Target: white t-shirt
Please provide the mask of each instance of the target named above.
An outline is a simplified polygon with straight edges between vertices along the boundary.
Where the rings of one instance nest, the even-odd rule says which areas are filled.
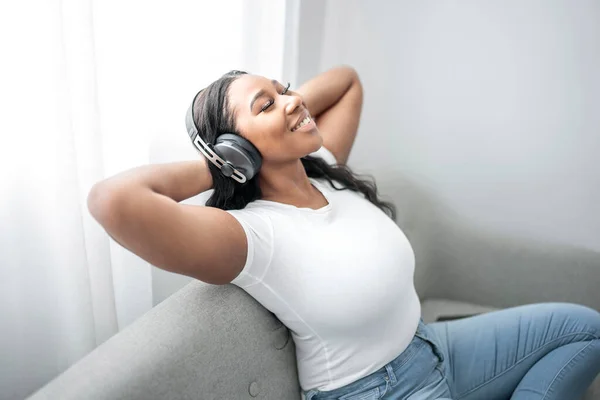
[[[232,282],[244,290],[275,315],[290,329],[295,346],[300,386],[304,390],[315,389],[327,391],[341,387],[373,373],[395,358],[406,349],[415,334],[422,310],[413,283],[415,259],[411,245],[401,229],[381,210],[364,198],[363,194],[347,190],[337,191],[325,180],[309,178],[314,186],[325,196],[329,204],[317,210],[263,200],[254,200],[243,209],[227,211],[241,223],[247,237],[248,249],[247,259],[242,271]],[[333,165],[336,158],[322,146],[314,155],[320,156]]]

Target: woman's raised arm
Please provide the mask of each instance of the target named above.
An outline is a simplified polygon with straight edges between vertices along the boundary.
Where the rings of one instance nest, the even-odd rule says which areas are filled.
[[[204,159],[199,160],[141,166],[124,172],[95,184],[88,196],[88,209],[92,215],[116,242],[156,267],[198,279],[211,284],[225,284],[231,282],[239,273],[244,266],[247,254],[246,236],[240,223],[230,214],[217,208],[183,204],[179,202],[212,188],[212,179]]]
[[[309,111],[316,121],[320,132],[323,138],[323,145],[333,153],[337,160],[338,164],[345,164],[348,158],[357,133],[362,108],[363,94],[362,86],[357,73],[353,68],[346,66],[340,66],[324,72],[320,74],[303,84],[296,92],[302,96]]]

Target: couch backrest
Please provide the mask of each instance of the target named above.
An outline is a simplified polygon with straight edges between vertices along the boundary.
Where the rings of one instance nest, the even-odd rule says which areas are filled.
[[[158,305],[124,330],[107,341],[33,395],[30,399],[141,399],[299,399],[300,395],[295,356],[295,347],[289,331],[278,319],[244,291],[233,285],[216,286],[194,281]]]

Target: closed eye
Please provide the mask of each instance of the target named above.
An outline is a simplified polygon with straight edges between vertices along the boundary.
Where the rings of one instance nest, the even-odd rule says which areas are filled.
[[[270,100],[261,107],[261,112],[263,112],[267,110],[270,106],[274,104],[274,99],[268,99]],[[290,84],[289,81],[287,85],[280,94],[283,95],[287,94],[287,91],[288,93],[290,86]]]

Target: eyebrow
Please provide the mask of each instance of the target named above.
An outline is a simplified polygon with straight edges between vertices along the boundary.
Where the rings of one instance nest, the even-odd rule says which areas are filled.
[[[255,94],[250,103],[250,110],[252,113],[253,106],[256,100],[265,95],[266,93],[267,92],[263,89],[261,89]],[[277,80],[276,80],[271,80],[271,82],[276,88],[279,83]]]

